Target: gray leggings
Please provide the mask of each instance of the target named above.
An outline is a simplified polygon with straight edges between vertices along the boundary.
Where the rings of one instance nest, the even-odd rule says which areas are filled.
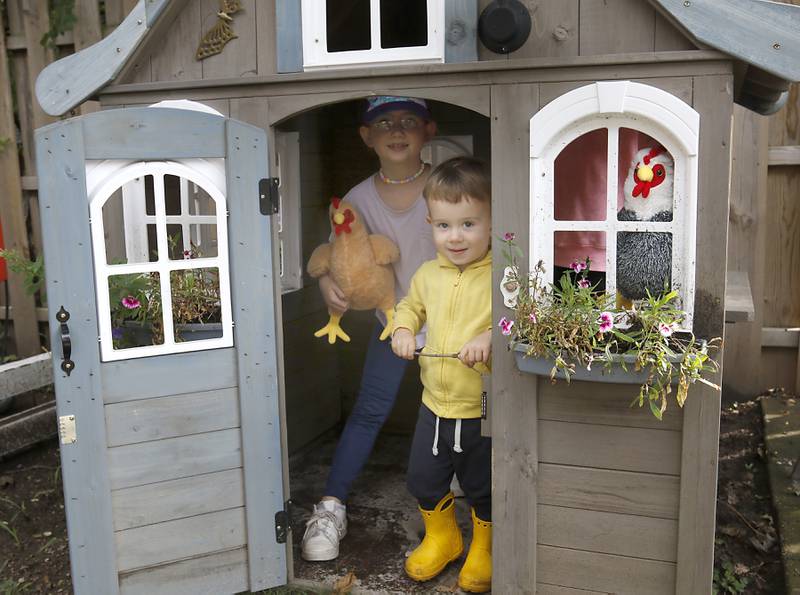
[[[455,473],[470,505],[474,508],[477,517],[487,522],[491,521],[491,439],[480,435],[480,419],[462,419],[460,426],[460,452],[454,452],[456,423],[455,419],[440,418],[436,449],[439,454],[433,454],[436,431],[436,415],[423,404],[420,408],[411,450],[407,478],[407,487],[423,510],[433,510],[438,502],[449,492],[451,479]]]

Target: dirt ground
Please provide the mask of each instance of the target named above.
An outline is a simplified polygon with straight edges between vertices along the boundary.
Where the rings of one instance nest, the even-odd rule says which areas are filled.
[[[743,593],[761,595],[774,595],[785,592],[783,574],[766,469],[759,404],[754,400],[727,406],[723,410],[721,424],[715,567],[716,583],[721,594]],[[18,593],[55,595],[71,593],[63,498],[57,442],[54,440],[0,463],[0,595],[10,595]]]

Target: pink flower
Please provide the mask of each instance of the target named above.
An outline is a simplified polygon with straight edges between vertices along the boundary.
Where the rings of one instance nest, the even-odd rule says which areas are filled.
[[[503,237],[504,241],[509,242],[511,242],[515,240],[515,234],[512,232],[506,232]]]
[[[586,265],[585,262],[575,261],[574,260],[570,266],[571,269],[577,273],[579,273],[586,269]]]
[[[535,313],[533,312],[532,311],[529,315],[529,318],[530,322],[536,324],[537,322],[537,318]]]
[[[498,327],[500,328],[503,335],[510,335],[512,331],[511,329],[514,325],[514,321],[510,320],[503,316],[498,323]]]
[[[674,325],[671,324],[659,323],[658,327],[660,334],[664,337],[668,337],[672,335],[674,331]]]
[[[589,288],[590,286],[590,282],[586,279],[580,279],[577,284],[579,288]]]
[[[612,329],[614,325],[613,318],[613,313],[606,311],[601,313],[598,322],[600,323],[599,330],[600,333],[604,333]]]
[[[189,250],[184,250],[183,253],[183,258],[186,259],[190,259],[192,258],[191,253]]]
[[[139,300],[130,295],[122,298],[121,302],[124,307],[131,310],[139,308],[141,304]]]

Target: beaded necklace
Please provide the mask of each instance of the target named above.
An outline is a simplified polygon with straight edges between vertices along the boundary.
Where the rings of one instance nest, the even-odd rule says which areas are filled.
[[[384,183],[392,185],[404,184],[409,183],[415,180],[422,175],[424,171],[427,164],[422,162],[418,171],[412,175],[406,178],[402,179],[392,179],[385,175],[381,168],[379,170],[379,174],[380,178]]]

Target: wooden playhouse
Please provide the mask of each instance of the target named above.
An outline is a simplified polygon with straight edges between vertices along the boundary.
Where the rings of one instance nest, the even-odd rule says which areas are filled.
[[[428,99],[441,131],[427,154],[434,161],[469,151],[492,162],[494,233],[515,232],[527,254],[553,264],[553,234],[587,229],[607,235],[607,285],[614,287],[615,235],[621,230],[672,234],[672,284],[680,290],[698,337],[722,337],[724,329],[731,122],[734,101],[763,115],[780,108],[789,82],[800,79],[799,8],[754,0],[581,0],[533,2],[446,0],[386,1],[279,0],[139,0],[125,21],[103,41],[50,65],[37,80],[37,99],[48,114],[63,115],[88,98],[97,98],[104,110],[37,130],[37,151],[57,400],[73,580],[75,593],[232,593],[316,580],[292,555],[290,496],[300,508],[312,504],[294,496],[290,456],[336,428],[353,405],[370,315],[351,318],[352,345],[331,347],[311,335],[327,316],[316,286],[302,271],[310,251],[328,236],[326,203],[376,169],[354,132],[360,99],[379,93]],[[520,370],[497,333],[486,430],[493,438],[494,593],[709,593],[713,563],[719,392],[695,385],[683,411],[672,403],[661,422],[644,409],[630,409],[632,385],[590,382],[558,383]],[[621,131],[636,130],[664,146],[675,162],[673,218],[668,222],[628,228],[616,218],[613,198],[603,221],[560,221],[553,215],[554,163],[562,150],[597,130],[605,131],[607,196],[617,196]],[[161,319],[161,335],[121,345],[111,314],[120,284],[143,274],[156,281],[149,293]],[[204,271],[213,276],[221,312],[208,337],[181,330],[172,292],[189,277]],[[388,428],[409,433],[420,394],[411,373]],[[352,569],[365,592],[423,588],[378,577],[357,566]],[[495,319],[508,315],[499,291],[504,262],[495,254]],[[203,110],[148,106],[180,98],[202,103]],[[380,556],[401,561],[407,542],[385,543]]]

